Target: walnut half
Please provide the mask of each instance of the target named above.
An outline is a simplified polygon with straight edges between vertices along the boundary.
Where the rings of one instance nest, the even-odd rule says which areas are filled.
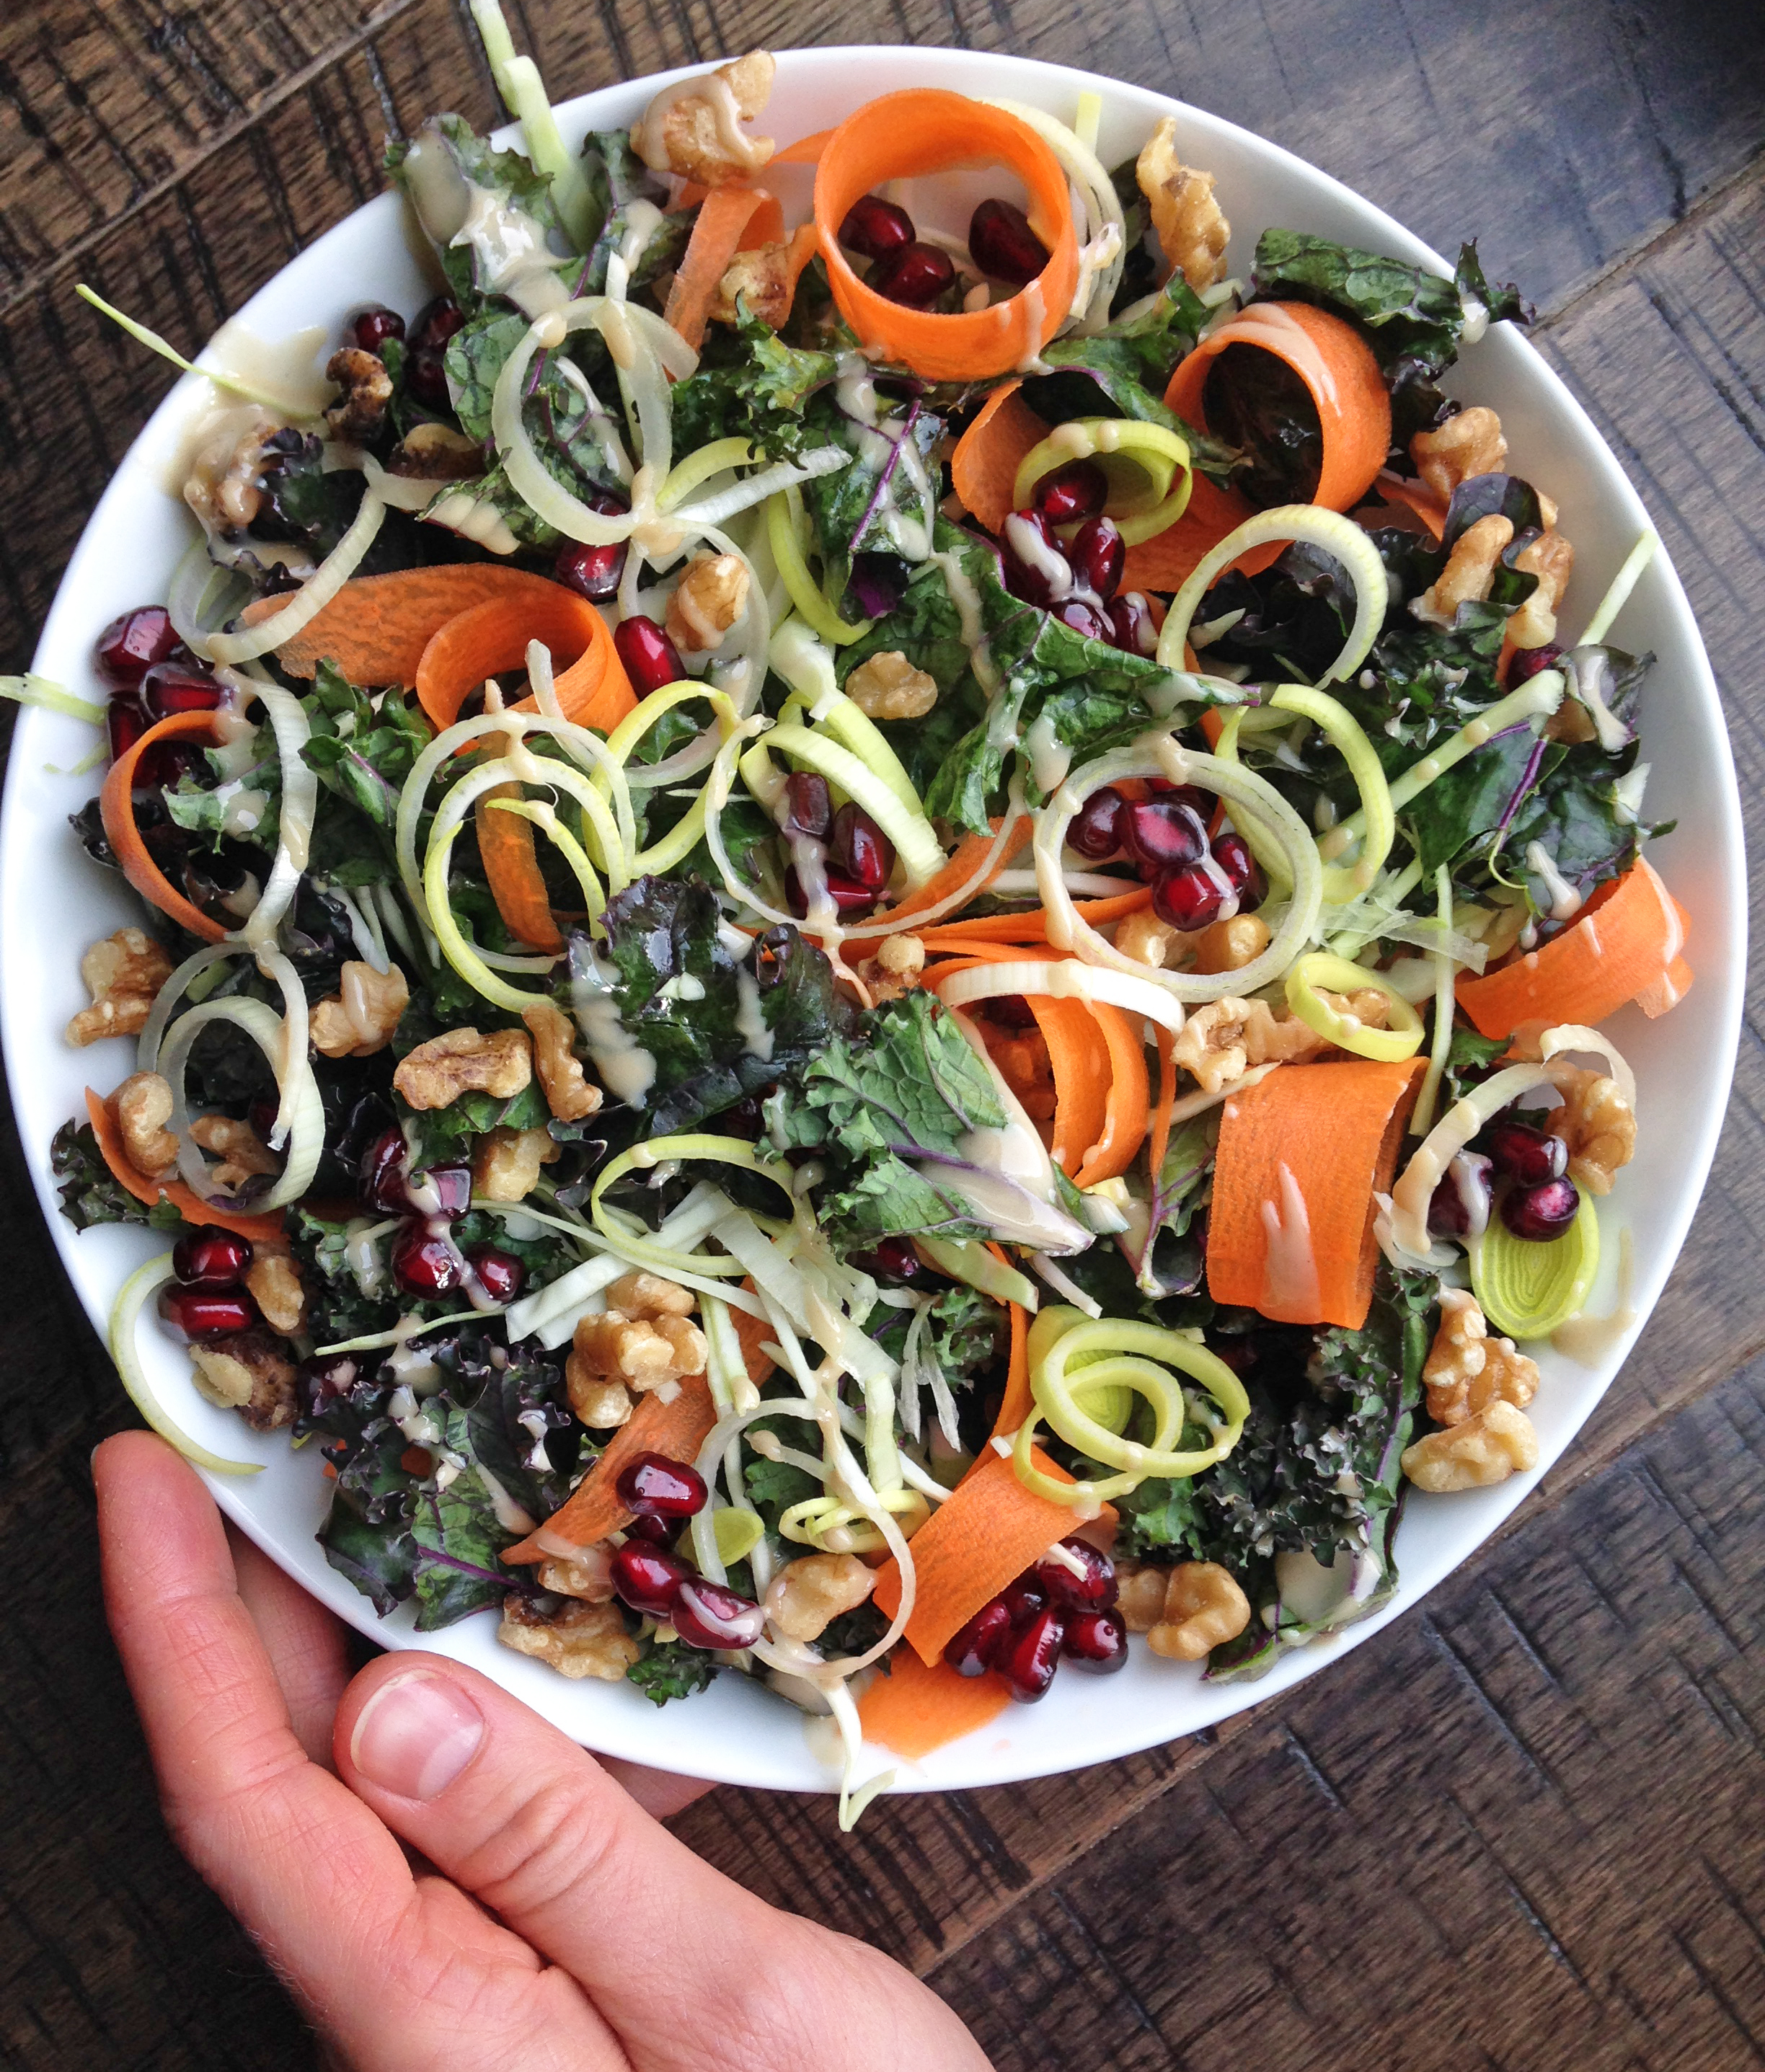
[[[502,1100],[510,1099],[526,1088],[532,1077],[532,1047],[528,1034],[521,1030],[498,1030],[485,1034],[470,1026],[451,1030],[415,1047],[402,1059],[393,1075],[394,1087],[412,1108],[426,1111],[445,1107],[466,1092],[481,1091]]]
[[[1432,1493],[1450,1493],[1493,1485],[1536,1466],[1539,1452],[1536,1431],[1524,1412],[1498,1399],[1481,1412],[1448,1429],[1429,1433],[1405,1450],[1401,1461],[1402,1473],[1420,1489]]]
[[[507,1647],[539,1659],[574,1681],[589,1678],[613,1682],[623,1680],[627,1669],[642,1656],[642,1644],[627,1631],[623,1615],[616,1604],[566,1600],[553,1611],[541,1610],[529,1599],[512,1594],[506,1598],[496,1638]]]
[[[253,1330],[224,1335],[191,1347],[194,1382],[198,1392],[216,1407],[236,1408],[254,1429],[266,1432],[291,1424],[296,1412],[296,1367],[267,1333]]]
[[[1183,166],[1177,152],[1175,118],[1166,117],[1140,152],[1136,165],[1136,179],[1150,209],[1154,231],[1168,269],[1182,273],[1191,288],[1199,292],[1216,284],[1224,275],[1230,227],[1215,197],[1213,175]]]
[[[1517,1352],[1511,1340],[1488,1338],[1486,1319],[1475,1297],[1466,1290],[1445,1289],[1441,1295],[1442,1320],[1423,1370],[1430,1417],[1445,1427],[1462,1424],[1498,1400],[1522,1410],[1536,1395],[1540,1373],[1533,1360]]]
[[[93,1003],[72,1018],[65,1030],[68,1042],[82,1047],[107,1036],[138,1034],[145,1026],[157,995],[173,969],[171,958],[163,947],[138,927],[125,927],[90,946],[81,960],[80,973]]]

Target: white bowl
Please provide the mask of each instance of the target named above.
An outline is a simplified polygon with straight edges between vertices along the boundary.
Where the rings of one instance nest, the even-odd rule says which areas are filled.
[[[1614,631],[1624,648],[1656,652],[1642,717],[1652,818],[1677,817],[1681,828],[1651,852],[1689,914],[1696,987],[1670,1018],[1652,1024],[1629,1008],[1611,1026],[1638,1072],[1642,1127],[1639,1154],[1605,1208],[1607,1262],[1593,1307],[1614,1306],[1619,1226],[1633,1234],[1632,1319],[1592,1370],[1545,1350],[1535,1405],[1543,1473],[1594,1409],[1659,1295],[1685,1234],[1712,1157],[1734,1063],[1744,972],[1744,870],[1738,795],[1716,688],[1680,582],[1662,553],[1644,575]],[[314,1537],[328,1495],[316,1454],[262,1437],[196,1399],[179,1351],[148,1330],[145,1356],[195,1436],[227,1455],[262,1461],[261,1475],[211,1481],[226,1513],[315,1596],[381,1644],[426,1648],[473,1663],[586,1745],[684,1774],[752,1786],[824,1790],[834,1774],[796,1711],[738,1676],[658,1712],[631,1687],[570,1682],[497,1646],[488,1614],[430,1636],[412,1632],[408,1611],[387,1622],[325,1561]],[[109,1227],[77,1235],[60,1215],[48,1166],[49,1142],[90,1081],[106,1091],[132,1068],[132,1046],[117,1039],[78,1053],[62,1041],[62,1026],[84,1001],[76,966],[85,944],[138,915],[126,890],[85,858],[66,823],[96,783],[64,774],[92,746],[88,729],[34,709],[18,726],[0,833],[0,1022],[25,1149],[66,1268],[100,1332],[125,1274],[163,1247],[157,1233]],[[1117,163],[1174,111],[1186,158],[1212,171],[1232,225],[1232,268],[1247,273],[1257,234],[1270,224],[1298,228],[1450,271],[1412,234],[1329,177],[1240,128],[1131,85],[1024,60],[940,49],[873,47],[784,52],[763,127],[785,140],[830,125],[872,95],[911,84],[1014,98],[1069,118],[1082,88],[1101,95],[1103,162]],[[1535,1474],[1474,1494],[1411,1498],[1397,1540],[1402,1589],[1382,1614],[1323,1646],[1298,1650],[1259,1684],[1213,1686],[1138,1649],[1126,1671],[1104,1681],[1068,1675],[1039,1706],[1010,1708],[989,1727],[897,1772],[897,1790],[994,1785],[1121,1756],[1201,1729],[1317,1672],[1411,1605],[1475,1550],[1532,1490]],[[1562,619],[1570,630],[1584,621],[1648,520],[1638,495],[1565,386],[1512,327],[1499,326],[1467,354],[1454,380],[1462,394],[1499,409],[1516,470],[1556,496],[1578,558]],[[84,697],[103,697],[89,659],[94,635],[118,610],[163,597],[190,526],[164,482],[179,427],[206,398],[208,384],[187,376],[169,393],[124,460],[84,533],[47,619],[34,667]],[[430,292],[394,196],[384,195],[326,233],[249,301],[241,320],[266,339],[319,324],[328,343],[351,307],[373,298],[413,311]],[[631,123],[661,81],[608,87],[559,111],[566,134]]]

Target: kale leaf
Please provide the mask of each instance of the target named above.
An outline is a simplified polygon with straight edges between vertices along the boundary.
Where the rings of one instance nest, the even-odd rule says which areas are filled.
[[[400,791],[416,760],[434,736],[423,713],[395,689],[376,693],[353,686],[330,661],[321,660],[316,668],[311,689],[302,701],[312,732],[302,752],[302,760],[318,774],[325,789],[364,816],[374,827],[389,833],[395,820]]]
[[[574,291],[579,296],[600,294],[605,291],[609,261],[631,228],[630,204],[640,200],[667,209],[667,187],[636,154],[627,131],[590,132],[582,149],[585,176],[601,212],[601,224]],[[629,278],[628,286],[633,291],[649,286],[660,274],[675,269],[683,256],[698,212],[695,208],[666,213],[652,228]]]
[[[847,415],[831,394],[817,396],[808,413],[811,444],[844,447],[853,457],[843,467],[804,483],[802,491],[822,562],[824,590],[836,606],[846,592],[854,556],[862,552],[897,553],[908,532],[923,540],[928,517],[935,529],[939,474],[933,452],[943,434],[944,420],[917,398],[871,427]]]
[[[442,113],[426,125],[418,141],[424,148],[446,150],[467,182],[492,195],[502,209],[530,218],[547,250],[561,257],[571,249],[552,198],[550,181],[517,151],[498,150],[457,114]],[[475,314],[496,293],[491,284],[478,278],[480,243],[430,240],[452,294],[469,316]],[[388,143],[385,168],[416,206],[405,171],[413,140],[397,139]]]
[[[652,1639],[646,1642],[643,1655],[626,1670],[626,1678],[658,1708],[673,1700],[691,1696],[709,1688],[720,1666],[713,1655],[677,1639],[660,1642]]]
[[[743,307],[734,331],[719,325],[708,335],[697,372],[673,386],[670,397],[675,450],[685,454],[724,437],[743,437],[773,460],[793,459],[813,446],[830,443],[821,426],[812,426],[804,413],[809,398],[835,380],[838,360],[832,352],[793,348]]]
[[[182,1230],[185,1219],[171,1203],[162,1199],[149,1207],[125,1190],[112,1174],[100,1150],[91,1122],[70,1120],[56,1132],[51,1145],[51,1170],[58,1184],[62,1212],[78,1231],[105,1223],[134,1223],[165,1230]]]

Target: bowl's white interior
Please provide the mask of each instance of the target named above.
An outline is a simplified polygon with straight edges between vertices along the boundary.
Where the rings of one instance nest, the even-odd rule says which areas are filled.
[[[1681,824],[1654,853],[1690,915],[1697,987],[1675,1013],[1657,1024],[1627,1009],[1611,1026],[1639,1075],[1643,1129],[1638,1157],[1604,1212],[1609,1240],[1627,1224],[1635,1259],[1628,1302],[1639,1323],[1655,1302],[1686,1230],[1715,1145],[1737,1039],[1743,965],[1742,860],[1737,795],[1716,689],[1677,577],[1658,557],[1617,623],[1619,643],[1659,655],[1643,715],[1650,816]],[[61,1040],[66,1018],[85,1001],[76,967],[84,945],[135,915],[118,882],[85,859],[65,822],[97,782],[64,774],[92,746],[87,728],[30,710],[18,727],[0,835],[0,1018],[22,1137],[67,1268],[100,1330],[124,1274],[162,1248],[157,1234],[108,1227],[77,1236],[56,1212],[47,1145],[89,1082],[107,1090],[131,1068],[131,1046],[117,1040],[80,1054]],[[271,1556],[345,1618],[386,1645],[426,1646],[474,1663],[588,1745],[687,1774],[753,1786],[823,1790],[833,1777],[795,1711],[735,1676],[659,1713],[630,1688],[570,1682],[496,1646],[488,1616],[420,1638],[403,1617],[385,1622],[324,1560],[313,1536],[327,1503],[319,1461],[198,1400],[180,1353],[149,1330],[149,1366],[193,1434],[224,1454],[264,1464],[258,1476],[213,1480],[221,1505]],[[1304,162],[1227,123],[1130,86],[1023,60],[934,49],[891,47],[784,53],[765,127],[784,140],[829,125],[871,94],[921,84],[1014,97],[1069,117],[1082,85],[1102,94],[1104,162],[1127,157],[1174,106],[1187,158],[1214,171],[1232,224],[1233,269],[1246,273],[1258,230],[1284,224],[1438,265],[1438,257],[1391,220]],[[1129,1753],[1199,1729],[1315,1671],[1409,1606],[1473,1551],[1534,1485],[1528,1475],[1475,1495],[1412,1501],[1399,1536],[1402,1591],[1387,1612],[1323,1648],[1300,1651],[1261,1685],[1216,1688],[1139,1651],[1126,1672],[1104,1681],[1066,1675],[1040,1706],[1010,1708],[991,1727],[899,1771],[901,1790],[1001,1783]],[[1563,623],[1581,624],[1647,520],[1639,498],[1562,384],[1509,327],[1500,327],[1465,356],[1460,392],[1498,409],[1512,445],[1512,467],[1556,495],[1578,559]],[[207,384],[187,376],[168,396],[125,460],[82,536],[46,625],[35,667],[84,696],[102,697],[88,660],[93,636],[119,610],[163,597],[189,524],[164,483],[180,426],[207,399]],[[242,321],[267,340],[318,324],[328,346],[348,310],[372,298],[413,312],[430,291],[393,196],[372,202],[318,240],[250,301]],[[1592,1371],[1545,1351],[1545,1383],[1533,1410],[1548,1468],[1598,1400],[1635,1334],[1633,1325]],[[567,133],[631,122],[652,84],[610,87],[561,111]],[[1595,1309],[1612,1305],[1619,1245],[1609,1240]]]

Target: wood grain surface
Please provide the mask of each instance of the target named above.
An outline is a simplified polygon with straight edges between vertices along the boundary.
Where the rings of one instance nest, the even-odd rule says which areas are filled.
[[[823,1802],[719,1790],[675,1823],[689,1841],[755,1891],[876,1941],[931,1977],[1002,2066],[1476,2068],[1738,2067],[1765,2061],[1765,1860],[1756,1810],[1765,1782],[1765,1504],[1755,1463],[1765,1439],[1765,1316],[1756,1265],[1765,1231],[1765,1070],[1755,988],[1727,1130],[1691,1244],[1635,1356],[1574,1449],[1499,1542],[1429,1602],[1299,1692],[1214,1733],[1121,1763],[1014,1789],[879,1803],[855,1838],[839,1838]],[[510,10],[557,94],[764,42],[908,41],[1015,49],[1150,84],[1245,123],[1332,171],[1442,246],[1476,232],[1493,270],[1518,275],[1546,310],[1539,339],[1637,481],[1685,581],[1725,690],[1755,854],[1763,837],[1765,698],[1755,634],[1765,569],[1765,18],[1730,3],[1326,0],[1277,11],[1249,0],[1133,0],[1094,11],[1036,0],[578,6],[529,0]],[[0,22],[0,668],[19,668],[87,510],[167,381],[70,295],[84,278],[190,349],[311,237],[379,188],[381,140],[442,105],[486,121],[492,97],[463,7],[443,0],[325,6],[321,0],[15,0]],[[0,1634],[0,1729],[10,1819],[0,1826],[0,2065],[42,2068],[302,2066],[311,2049],[280,1988],[170,1848],[98,1610],[85,1453],[121,1414],[113,1375],[64,1285],[6,1122],[0,1145],[0,1249],[16,1299],[0,1306],[0,1536],[16,1585]]]

